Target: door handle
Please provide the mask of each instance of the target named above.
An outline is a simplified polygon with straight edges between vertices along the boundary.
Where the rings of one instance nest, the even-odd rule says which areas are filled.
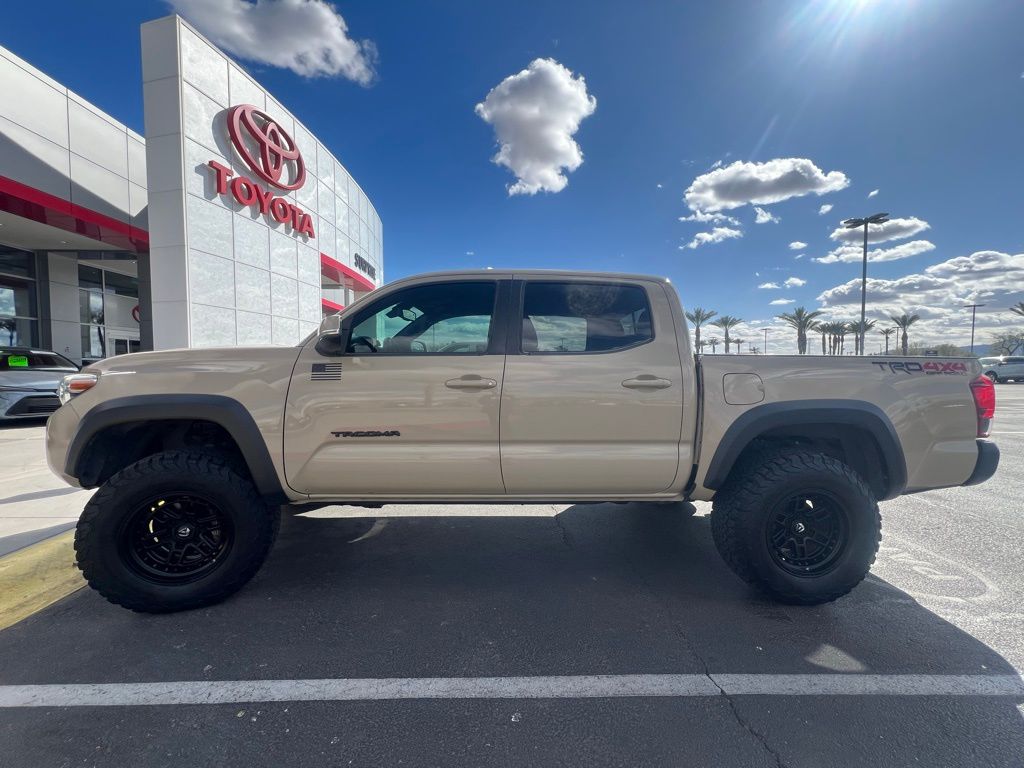
[[[497,386],[497,381],[492,379],[484,378],[477,375],[466,375],[459,378],[450,379],[445,382],[445,386],[452,389],[465,390],[492,389]]]
[[[668,379],[660,378],[649,374],[645,374],[622,381],[622,386],[626,388],[635,389],[664,389],[672,386],[672,382]]]

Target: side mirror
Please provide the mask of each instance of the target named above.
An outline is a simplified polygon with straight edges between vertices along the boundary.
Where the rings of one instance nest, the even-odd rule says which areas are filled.
[[[322,337],[326,335],[335,334],[339,333],[340,329],[341,321],[340,315],[335,314],[324,317],[319,326],[318,336]]]
[[[341,321],[340,316],[335,314],[327,317],[321,321],[318,332],[318,339],[315,347],[317,352],[324,356],[339,356],[343,353],[347,344],[350,328],[348,324]]]

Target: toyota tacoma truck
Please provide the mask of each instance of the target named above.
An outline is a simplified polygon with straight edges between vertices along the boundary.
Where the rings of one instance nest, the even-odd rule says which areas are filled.
[[[47,421],[47,454],[51,469],[74,487],[96,488],[76,528],[76,559],[89,584],[114,603],[150,613],[193,608],[219,601],[242,587],[258,571],[274,541],[283,505],[298,511],[328,504],[645,502],[692,510],[689,500],[712,501],[711,528],[715,545],[734,574],[780,602],[814,604],[835,600],[860,583],[874,561],[880,538],[879,502],[907,493],[983,482],[995,472],[1000,453],[988,438],[996,404],[993,385],[974,359],[725,355],[695,356],[682,306],[667,279],[627,274],[489,270],[425,275],[393,282],[322,322],[318,331],[296,346],[158,351],[108,358],[63,379],[60,408]]]

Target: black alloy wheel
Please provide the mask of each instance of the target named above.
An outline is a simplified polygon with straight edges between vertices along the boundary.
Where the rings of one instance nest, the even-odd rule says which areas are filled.
[[[783,570],[798,577],[817,577],[829,572],[837,563],[849,538],[849,517],[838,500],[832,494],[821,492],[791,494],[776,505],[767,521],[766,530],[767,543],[772,560]]]
[[[182,584],[201,578],[219,565],[233,544],[233,528],[230,518],[211,500],[200,495],[185,492],[160,495],[148,500],[136,508],[126,521],[121,536],[121,553],[127,565],[141,577],[158,584]]]

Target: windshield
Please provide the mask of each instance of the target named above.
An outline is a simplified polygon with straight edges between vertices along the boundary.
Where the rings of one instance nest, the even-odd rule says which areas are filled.
[[[1,350],[0,355],[0,372],[32,370],[63,370],[74,371],[79,369],[71,361],[56,353],[13,350]]]

